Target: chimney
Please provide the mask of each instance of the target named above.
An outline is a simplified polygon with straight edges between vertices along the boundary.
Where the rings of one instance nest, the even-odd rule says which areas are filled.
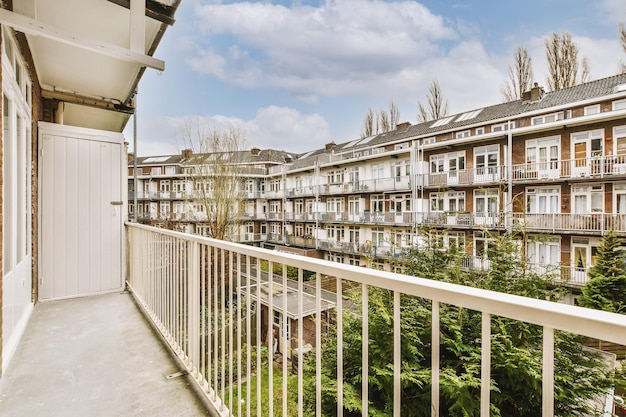
[[[252,156],[256,156],[260,155],[261,150],[258,148],[254,147],[253,149],[252,147],[250,151]]]
[[[183,159],[190,159],[193,153],[191,149],[185,149],[181,151],[181,155]]]
[[[411,125],[411,123],[407,121],[406,122],[400,123],[396,125],[396,132],[400,132],[408,130],[408,129]]]
[[[336,146],[335,142],[330,142],[325,145],[325,150],[331,150]]]
[[[523,93],[521,97],[523,101],[527,101],[534,102],[540,100],[543,96],[545,92],[543,88],[544,87],[539,86],[537,82],[535,82],[533,86],[530,90]]]
[[[127,162],[129,162],[133,161],[134,157],[134,153],[129,153],[131,152],[127,153]]]

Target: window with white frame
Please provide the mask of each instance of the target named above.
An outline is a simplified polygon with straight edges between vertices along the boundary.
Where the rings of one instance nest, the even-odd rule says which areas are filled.
[[[528,262],[532,264],[536,264],[544,266],[550,265],[555,266],[560,263],[560,239],[556,238],[537,238],[531,237],[527,243],[527,250]]]
[[[474,205],[477,217],[494,217],[498,214],[499,193],[499,189],[480,189],[474,191]]]
[[[409,193],[404,195],[395,195],[390,198],[390,212],[400,214],[398,213],[406,212],[410,211],[410,206],[411,196]]]
[[[475,135],[481,135],[485,133],[484,128],[485,127],[480,127],[475,129]]]
[[[245,183],[245,192],[248,193],[253,193],[254,191],[254,180],[251,179],[247,179]]]
[[[301,224],[296,224],[294,228],[294,232],[295,236],[299,236],[300,237],[304,235],[304,226]]]
[[[507,131],[509,127],[508,124],[509,123],[504,123],[500,124],[492,125],[491,130],[491,132],[500,132]]]
[[[474,157],[476,172],[477,175],[492,174],[496,173],[499,161],[499,145],[494,145],[476,147],[474,150]]]
[[[534,125],[538,125],[557,121],[559,119],[558,114],[559,113],[552,113],[554,114],[550,114],[533,117],[531,120],[531,124]]]
[[[371,212],[384,212],[384,195],[380,194],[381,195],[372,195],[370,198],[370,208]]]
[[[376,180],[383,179],[384,177],[384,169],[383,164],[373,164],[371,167],[372,179]]]
[[[344,226],[338,225],[331,225],[327,226],[327,235],[329,240],[334,240],[338,242],[344,240],[345,233]]]
[[[274,223],[270,223],[270,233],[274,235],[280,235],[281,233],[281,225],[282,224],[273,222]]]
[[[458,232],[450,231],[446,233],[443,236],[445,248],[450,248],[455,247],[458,248],[465,248],[465,236],[464,232]]]
[[[270,201],[269,206],[269,212],[272,213],[280,213],[281,211],[281,202],[276,200],[272,200],[274,201]]]
[[[372,237],[371,241],[372,247],[381,247],[383,246],[385,242],[384,235],[384,228],[382,227],[373,227],[372,230]]]
[[[294,208],[296,214],[302,214],[303,212],[304,203],[302,199],[297,199],[299,200],[295,200]]]
[[[626,109],[626,99],[621,100],[613,101],[612,105],[613,111]]]
[[[558,164],[560,143],[560,139],[559,135],[554,137],[526,140],[526,162],[533,165],[528,169],[537,170],[554,169],[558,168]]]
[[[170,181],[168,180],[162,180],[164,181],[160,181],[160,191],[163,192],[169,192],[170,190]]]
[[[349,242],[354,244],[358,244],[360,241],[360,227],[358,226],[349,226]]]
[[[488,254],[489,245],[494,243],[494,238],[487,233],[477,231],[474,234],[474,256],[486,258]]]
[[[600,105],[598,104],[590,106],[588,106],[584,107],[584,114],[585,116],[599,114],[600,112]]]
[[[526,187],[526,203],[528,214],[551,214],[560,212],[560,207],[559,203],[560,199],[560,186],[551,186],[547,187]]]
[[[464,131],[457,132],[455,133],[455,137],[456,139],[465,138],[471,136],[471,132],[470,130],[466,130]]]
[[[395,180],[396,182],[400,182],[403,178],[404,177],[408,177],[410,174],[410,164],[408,160],[403,160],[405,161],[400,161],[394,164],[393,168]]]
[[[431,207],[431,211],[461,212],[465,211],[465,191],[449,191],[447,192],[436,192],[430,194]]]
[[[31,187],[31,145],[32,139],[31,124],[32,105],[31,101],[32,85],[27,69],[23,62],[14,38],[10,35],[5,26],[3,32],[2,47],[2,61],[3,75],[2,79],[3,95],[3,138],[2,168],[4,181],[2,187],[2,228],[3,272],[4,276],[17,270],[18,266],[30,262],[31,251]],[[13,282],[21,282],[30,281],[30,276]],[[30,267],[22,270],[30,272]],[[5,291],[12,290],[8,287]]]
[[[430,156],[431,169],[431,173],[436,173],[447,172],[454,176],[458,170],[465,170],[465,151],[460,151],[458,152],[454,152],[442,154],[434,155]]]
[[[358,215],[360,212],[360,197],[358,196],[350,196],[348,199],[348,211],[350,215]]]
[[[351,265],[356,266],[360,266],[360,257],[357,255],[348,255],[347,258],[348,264]]]
[[[170,202],[168,201],[161,201],[160,204],[160,212],[161,216],[166,216],[170,214]]]
[[[251,234],[255,233],[254,232],[254,223],[252,222],[246,222],[245,226],[246,228],[246,233]]]
[[[337,198],[328,198],[326,204],[326,209],[328,213],[335,213],[339,214],[344,212],[345,210],[345,201],[343,197]]]
[[[270,181],[270,191],[273,192],[277,192],[281,190],[281,179],[274,179]]]
[[[583,168],[587,167],[589,162],[588,159],[603,156],[604,129],[598,129],[596,130],[573,133],[571,136],[574,152],[575,164],[575,168]]]
[[[162,167],[152,167],[151,170],[151,174],[154,175],[161,175],[162,173]]]
[[[176,174],[176,167],[174,166],[166,166],[165,169],[165,174],[168,175],[172,175]]]
[[[613,131],[614,151],[614,155],[618,156],[618,163],[626,163],[626,126],[614,127]]]
[[[344,170],[332,170],[334,171],[329,171],[327,175],[328,184],[339,184],[344,182]]]
[[[574,214],[581,214],[602,213],[604,206],[604,187],[601,183],[596,185],[578,185],[572,187],[572,196],[574,203]]]
[[[614,207],[615,213],[620,214],[626,214],[626,183],[615,183],[613,187],[614,191]]]

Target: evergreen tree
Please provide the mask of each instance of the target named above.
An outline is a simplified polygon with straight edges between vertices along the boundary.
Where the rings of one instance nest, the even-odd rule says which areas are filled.
[[[554,277],[537,274],[527,269],[519,245],[510,235],[492,236],[488,251],[490,270],[478,273],[460,269],[466,257],[464,251],[453,248],[447,252],[433,233],[426,233],[423,244],[412,251],[408,271],[422,277],[546,299],[558,299],[560,290],[551,287]],[[538,326],[496,316],[491,318],[491,416],[528,417],[541,415],[542,328]],[[440,416],[477,416],[480,408],[481,313],[451,305],[440,304]],[[401,295],[401,416],[431,416],[431,332],[432,302],[423,298]],[[557,331],[555,338],[555,416],[584,416],[591,411],[589,399],[605,392],[612,382],[599,357],[583,347],[578,336]],[[393,315],[393,292],[372,287],[368,294],[369,416],[392,416],[394,388],[393,373]],[[361,318],[352,312],[345,312],[343,319],[343,391],[344,416],[361,416],[362,328]],[[336,329],[332,329],[325,338],[322,356],[322,415],[335,415],[337,404],[337,356]],[[306,397],[314,402],[315,383],[310,383]],[[314,374],[314,357],[308,361],[307,369]],[[360,303],[355,299],[356,313]]]
[[[603,236],[601,245],[598,248],[594,266],[590,268],[588,272],[589,280],[582,290],[582,294],[578,299],[580,305],[590,308],[608,311],[617,313],[626,314],[626,259],[625,254],[621,247],[623,240],[617,236],[615,232],[611,231]]]

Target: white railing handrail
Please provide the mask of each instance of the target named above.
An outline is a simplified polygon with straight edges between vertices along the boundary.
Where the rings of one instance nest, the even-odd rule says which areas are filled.
[[[227,407],[238,407],[241,416],[241,402],[233,402],[234,385],[241,392],[241,374],[233,381],[233,364],[240,373],[245,356],[247,381],[251,376],[251,343],[255,346],[257,370],[261,370],[263,349],[270,351],[282,342],[282,374],[287,375],[287,352],[292,341],[288,338],[287,321],[280,318],[280,311],[288,311],[287,297],[296,296],[298,305],[292,313],[302,317],[298,322],[297,347],[304,348],[302,323],[304,311],[314,315],[315,401],[316,415],[321,417],[322,321],[332,320],[330,315],[323,317],[321,280],[326,275],[337,284],[337,295],[343,295],[343,282],[360,284],[363,301],[363,351],[367,352],[368,288],[378,287],[393,293],[393,416],[401,416],[401,322],[400,296],[404,294],[430,300],[432,304],[432,346],[440,346],[440,305],[447,304],[480,312],[482,317],[481,335],[480,416],[487,417],[490,411],[491,373],[491,316],[499,316],[537,325],[542,328],[542,417],[554,416],[555,356],[555,331],[565,331],[588,337],[626,345],[626,316],[568,305],[343,264],[136,224],[127,223],[129,262],[128,286],[148,316],[163,335],[221,416],[234,415]],[[434,417],[440,414],[440,349],[431,349],[431,406]],[[337,336],[338,415],[342,415],[343,338]],[[348,298],[337,296],[334,315],[338,333],[342,334],[343,313],[350,311]],[[273,415],[274,405],[273,379],[274,355],[267,356],[270,386],[267,403],[269,415]],[[315,294],[304,295],[303,271],[312,271],[315,275]],[[282,278],[263,280],[263,262],[267,262],[267,271],[273,271],[272,265],[282,265]],[[302,354],[298,354],[298,412],[302,416]],[[367,383],[368,357],[362,357],[364,385],[361,389],[366,414],[368,392]],[[287,279],[287,267],[295,267],[298,272],[297,288]],[[287,414],[287,378],[282,376],[283,415]],[[245,325],[246,343],[242,339],[242,328],[236,326],[236,339],[230,322]],[[250,307],[243,309],[242,304],[250,305],[255,301],[253,324]],[[258,305],[265,309],[266,323],[262,320]],[[245,406],[250,416],[250,389]],[[261,378],[256,377],[257,393],[261,391]],[[262,408],[261,395],[257,394],[257,407]],[[280,323],[277,328],[274,320],[278,311]],[[303,297],[307,297],[308,308],[303,307]],[[232,299],[235,289],[239,295]]]
[[[211,246],[278,263],[285,264],[306,270],[317,271],[328,276],[340,276],[344,279],[428,299],[514,319],[534,324],[542,325],[620,344],[626,345],[626,315],[621,315],[548,301],[535,299],[449,283],[408,276],[391,272],[370,269],[283,252],[279,252],[237,243],[229,242],[127,222],[127,226],[148,230],[194,242],[211,244]],[[621,328],[621,332],[615,331]]]

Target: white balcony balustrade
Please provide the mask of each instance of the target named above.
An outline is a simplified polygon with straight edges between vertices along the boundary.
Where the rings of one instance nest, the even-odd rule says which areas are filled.
[[[403,379],[406,349],[401,339],[402,306],[409,296],[430,302],[432,317],[425,325],[431,327],[432,337],[430,344],[411,347],[408,351],[430,350],[432,383],[423,387],[433,416],[438,416],[442,405],[440,347],[441,333],[440,312],[445,304],[476,311],[482,316],[481,337],[482,350],[476,376],[480,382],[475,391],[483,417],[489,416],[493,381],[491,340],[496,316],[533,324],[542,329],[543,339],[536,353],[542,359],[541,380],[541,416],[552,417],[555,413],[555,332],[563,331],[626,345],[626,316],[545,301],[472,288],[304,257],[133,224],[128,224],[129,287],[149,318],[153,321],[220,415],[252,415],[252,406],[262,415],[302,415],[305,407],[313,408],[318,416],[322,415],[322,347],[334,335],[336,372],[337,416],[343,415],[344,371],[347,361],[360,361],[362,414],[369,415],[370,399],[369,379],[374,371],[370,365],[369,345],[378,335],[368,333],[372,305],[368,304],[370,291],[375,288],[390,292],[393,302],[392,315],[389,319],[393,338],[385,342],[393,351],[393,359],[387,368],[394,394],[387,403],[394,416],[403,415],[403,392],[410,381]],[[344,313],[362,322],[360,357],[346,357],[344,342]],[[343,288],[350,288],[350,296],[324,297],[321,283],[327,276],[336,285],[336,294],[344,294]],[[313,368],[305,370],[303,353],[310,349],[306,360]],[[258,394],[265,388],[265,398],[253,394],[255,384]],[[267,272],[273,270],[276,275],[269,280]],[[336,332],[326,332],[332,322]],[[313,278],[305,284],[304,275]]]

